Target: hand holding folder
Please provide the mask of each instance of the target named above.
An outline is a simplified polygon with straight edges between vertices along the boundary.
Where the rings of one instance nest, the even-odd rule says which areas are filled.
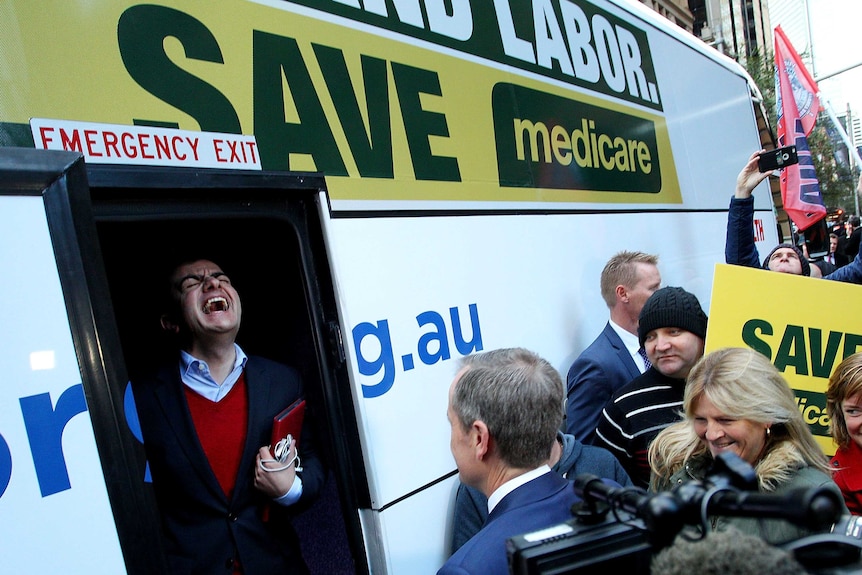
[[[276,415],[273,420],[273,424],[271,436],[270,450],[277,461],[284,463],[287,459],[291,444],[291,439],[297,450],[298,448],[304,416],[305,406],[305,400],[300,398]]]
[[[304,416],[305,401],[301,397],[274,417],[269,449],[274,459],[270,460],[261,459],[258,466],[265,472],[281,471],[295,465],[295,472],[301,472],[302,469],[298,453],[298,448]],[[269,521],[270,510],[268,505],[263,509],[262,516],[263,521]],[[280,462],[281,467],[271,468],[264,466],[269,462]],[[288,461],[291,444],[295,446],[293,459]]]

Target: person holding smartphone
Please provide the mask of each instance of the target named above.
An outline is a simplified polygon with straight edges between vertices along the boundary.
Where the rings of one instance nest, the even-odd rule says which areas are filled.
[[[738,176],[735,193],[731,200],[729,209],[725,251],[726,263],[798,275],[811,276],[811,266],[800,248],[790,243],[782,243],[772,249],[765,259],[761,262],[752,233],[754,214],[754,199],[752,195],[754,189],[771,174],[773,170],[761,171],[759,160],[765,150],[760,150],[752,154]],[[858,255],[847,265],[824,277],[824,279],[854,283],[862,283],[862,249]]]

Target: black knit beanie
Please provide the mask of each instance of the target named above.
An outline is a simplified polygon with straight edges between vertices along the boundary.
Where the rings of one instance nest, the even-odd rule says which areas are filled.
[[[802,276],[810,276],[810,264],[800,248],[795,245],[788,243],[783,243],[776,246],[767,256],[764,260],[762,265],[763,269],[770,269],[768,265],[771,257],[778,249],[785,248],[793,249],[796,253],[801,264],[802,272]]]
[[[666,287],[658,290],[647,300],[639,316],[638,336],[640,345],[644,345],[645,338],[650,331],[660,328],[674,327],[683,329],[705,339],[708,319],[695,295],[690,293],[679,287]]]

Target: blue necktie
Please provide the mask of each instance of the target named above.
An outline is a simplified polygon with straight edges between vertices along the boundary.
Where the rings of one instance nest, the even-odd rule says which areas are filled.
[[[643,347],[641,347],[638,351],[639,354],[642,358],[644,362],[645,366],[645,370],[649,370],[651,367],[651,363]]]

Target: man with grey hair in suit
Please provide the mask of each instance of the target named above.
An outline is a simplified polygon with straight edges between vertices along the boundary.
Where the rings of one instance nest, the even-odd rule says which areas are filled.
[[[547,464],[563,415],[564,390],[561,377],[548,362],[527,349],[502,349],[466,357],[450,388],[447,415],[451,428],[450,445],[462,483],[479,489],[488,499],[489,516],[483,528],[460,548],[438,571],[438,575],[509,575],[505,540],[513,536],[560,523],[572,517],[571,506],[580,500],[575,494],[571,483],[551,470]]]

